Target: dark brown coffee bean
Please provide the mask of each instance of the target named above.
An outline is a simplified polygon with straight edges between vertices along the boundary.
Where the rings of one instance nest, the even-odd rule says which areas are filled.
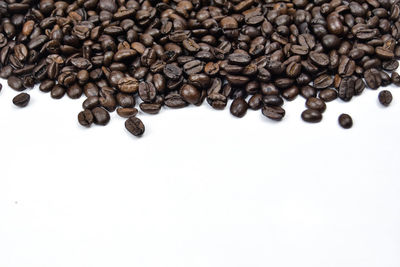
[[[387,90],[384,90],[380,92],[378,96],[379,101],[382,105],[387,107],[388,106],[389,106],[392,101],[393,98],[391,92]]]
[[[125,127],[132,135],[137,136],[142,136],[145,130],[145,127],[142,121],[138,118],[134,116],[132,116],[125,121]]]
[[[99,107],[97,107],[93,109],[92,112],[94,119],[94,123],[98,125],[102,125],[103,126],[108,124],[110,120],[110,116],[108,112],[108,111],[103,108]]]
[[[51,97],[55,99],[60,99],[64,96],[66,91],[65,90],[63,86],[57,84],[57,85],[54,86],[51,91]]]
[[[236,117],[241,118],[246,114],[248,108],[248,104],[247,103],[244,99],[240,98],[236,98],[232,103],[230,107],[230,113]]]
[[[314,87],[307,85],[302,87],[301,86],[300,92],[301,96],[302,96],[307,99],[311,97],[316,97],[317,95],[317,91]]]
[[[250,109],[255,110],[261,109],[263,106],[263,96],[260,94],[255,94],[249,99],[248,104]]]
[[[185,101],[184,100],[180,94],[176,93],[170,93],[165,97],[165,101],[164,102],[167,107],[174,108],[182,108],[186,106],[187,106],[187,102]]]
[[[132,95],[123,93],[118,93],[115,98],[119,106],[123,107],[124,108],[132,108],[134,107],[136,103],[135,99]]]
[[[78,115],[78,121],[82,126],[86,127],[90,127],[94,120],[94,118],[93,114],[90,110],[86,109],[85,110],[80,112]]]
[[[354,95],[355,93],[355,83],[353,79],[351,78],[345,78],[343,79],[342,79],[340,84],[338,94],[339,98],[343,100],[344,101],[350,101]]]
[[[160,104],[152,103],[148,103],[142,102],[139,106],[142,111],[149,114],[155,114],[159,113],[160,109],[161,109],[161,105]]]
[[[8,85],[13,89],[17,91],[21,91],[25,89],[23,86],[23,81],[19,78],[13,75],[9,77],[7,83],[8,81]]]
[[[226,96],[223,95],[219,93],[213,93],[207,97],[207,101],[211,107],[215,108],[213,109],[221,110],[225,108],[227,104],[227,100]]]
[[[325,89],[319,92],[319,98],[326,102],[329,102],[335,100],[338,96],[337,91],[333,89]]]
[[[330,87],[333,83],[333,79],[331,75],[327,74],[323,74],[314,79],[314,80],[313,84],[314,88],[319,89],[324,89]]]
[[[164,68],[164,75],[168,78],[174,80],[176,80],[180,78],[182,74],[182,69],[177,66],[173,64],[167,64]]]
[[[180,94],[185,101],[192,104],[196,104],[199,102],[200,98],[201,95],[199,91],[195,86],[189,84],[185,84],[181,87],[180,92]]]
[[[265,105],[270,106],[282,106],[284,102],[282,98],[280,96],[272,95],[267,95],[263,97],[263,101]]]
[[[30,100],[30,95],[26,93],[21,93],[19,94],[13,98],[13,104],[19,107],[26,107],[28,104]]]
[[[266,106],[262,108],[262,114],[268,118],[272,120],[278,121],[282,120],[285,115],[285,110],[279,106],[269,107],[270,106]]]
[[[127,118],[128,118],[132,116],[136,116],[138,112],[139,111],[135,108],[119,108],[117,109],[117,113],[120,117]]]
[[[311,123],[317,123],[321,121],[322,119],[322,115],[319,111],[311,109],[306,109],[306,110],[302,112],[301,117],[304,121]]]
[[[342,128],[347,129],[351,128],[353,125],[353,121],[350,115],[346,114],[341,114],[338,119],[339,124]]]
[[[312,97],[311,97],[307,99],[306,103],[306,107],[310,109],[316,110],[322,113],[326,110],[326,105],[324,101],[318,98]]]
[[[142,100],[146,102],[150,102],[154,100],[156,96],[156,90],[154,86],[151,82],[141,82],[139,85],[139,96]]]
[[[294,85],[286,89],[282,92],[282,95],[286,100],[291,101],[295,99],[299,94],[300,92],[297,86]]]

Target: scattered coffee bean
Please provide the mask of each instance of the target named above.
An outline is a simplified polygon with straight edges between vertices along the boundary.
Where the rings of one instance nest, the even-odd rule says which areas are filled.
[[[30,100],[30,95],[26,93],[21,93],[19,94],[13,98],[13,104],[19,107],[26,107],[28,104]]]
[[[352,127],[353,123],[353,121],[350,115],[346,114],[341,114],[338,119],[339,125],[345,129],[348,129]]]
[[[139,136],[143,135],[144,131],[145,131],[145,127],[141,120],[138,118],[133,116],[133,117],[128,118],[125,122],[125,126],[128,131],[133,135],[135,136]]]
[[[378,96],[379,101],[382,105],[387,107],[388,106],[389,106],[392,101],[393,98],[391,92],[387,90],[384,90],[380,92]]]

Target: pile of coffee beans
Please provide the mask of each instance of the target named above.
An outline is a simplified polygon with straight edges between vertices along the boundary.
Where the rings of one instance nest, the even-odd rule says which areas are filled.
[[[204,101],[217,110],[224,109],[230,101],[230,114],[240,118],[246,115],[248,109],[259,110],[269,119],[279,121],[285,117],[284,102],[293,100],[299,95],[305,98],[305,109],[300,116],[304,121],[314,123],[322,121],[327,102],[339,99],[349,101],[363,92],[365,88],[375,89],[391,84],[400,85],[400,76],[396,71],[400,54],[400,0],[203,0],[38,0],[0,0],[0,77],[8,80],[8,85],[16,91],[24,91],[40,83],[39,90],[50,94],[52,98],[59,99],[66,95],[75,100],[84,94],[83,109],[78,115],[79,123],[87,128],[93,124],[106,125],[110,120],[110,112],[116,111],[119,116],[126,118],[125,127],[132,135],[139,136],[146,131],[142,121],[136,117],[139,111],[156,115],[162,107],[181,108],[191,105],[201,105]],[[21,93],[12,100],[19,107],[27,106],[31,97],[26,93]],[[387,91],[381,91],[378,100],[386,107],[392,102],[392,95]],[[339,125],[349,129],[353,123],[350,115],[344,114],[339,117]]]

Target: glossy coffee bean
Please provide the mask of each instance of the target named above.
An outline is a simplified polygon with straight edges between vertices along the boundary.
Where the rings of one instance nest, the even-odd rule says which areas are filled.
[[[135,136],[139,136],[143,135],[144,131],[145,131],[145,127],[141,120],[139,118],[132,116],[125,121],[125,127],[131,134]]]
[[[353,125],[353,121],[350,115],[346,114],[341,114],[338,119],[339,124],[342,128],[347,129],[351,128]]]
[[[232,115],[236,117],[241,118],[246,114],[248,108],[248,104],[247,103],[244,99],[240,98],[236,98],[232,103],[230,107],[230,111]]]
[[[30,100],[30,95],[26,93],[21,93],[19,94],[13,98],[13,104],[19,107],[26,107],[28,104]]]
[[[321,112],[320,112],[316,110],[310,109],[306,109],[306,110],[302,112],[301,117],[304,121],[311,123],[317,123],[321,121],[322,120],[322,116]]]
[[[391,92],[387,90],[384,90],[380,92],[378,96],[378,99],[381,104],[386,107],[389,106],[393,99]]]
[[[108,124],[110,120],[110,116],[108,112],[108,111],[103,108],[99,107],[95,107],[97,108],[92,109],[92,111],[94,119],[94,123],[98,125],[102,125],[103,126]]]
[[[93,114],[90,110],[86,109],[85,110],[80,112],[78,115],[78,121],[82,126],[86,127],[90,127],[94,120],[94,118]]]

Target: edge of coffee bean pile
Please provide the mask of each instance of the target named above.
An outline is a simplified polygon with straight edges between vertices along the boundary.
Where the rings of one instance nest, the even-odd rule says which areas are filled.
[[[86,96],[77,119],[82,126],[89,127],[93,124],[106,125],[110,119],[110,112],[116,111],[119,116],[126,118],[125,127],[132,135],[141,136],[146,128],[137,115],[139,111],[156,115],[162,107],[181,108],[206,102],[216,110],[225,109],[231,98],[230,113],[241,119],[249,110],[259,110],[269,119],[279,121],[285,117],[284,102],[293,100],[299,95],[305,98],[306,109],[300,114],[303,120],[310,123],[321,122],[327,103],[334,100],[349,101],[363,92],[366,87],[374,90],[391,84],[400,85],[400,75],[396,72],[400,55],[400,0],[314,0],[275,1],[271,0],[166,0],[162,1],[122,0],[68,0],[64,1],[44,0],[0,0],[0,75],[12,89],[20,92],[12,101],[17,107],[27,107],[31,96],[24,91],[39,84],[39,90],[58,100],[65,96],[76,99]],[[353,121],[349,114],[340,114],[337,124],[347,129],[352,127]],[[384,89],[377,97],[383,106],[391,105],[392,94]]]

